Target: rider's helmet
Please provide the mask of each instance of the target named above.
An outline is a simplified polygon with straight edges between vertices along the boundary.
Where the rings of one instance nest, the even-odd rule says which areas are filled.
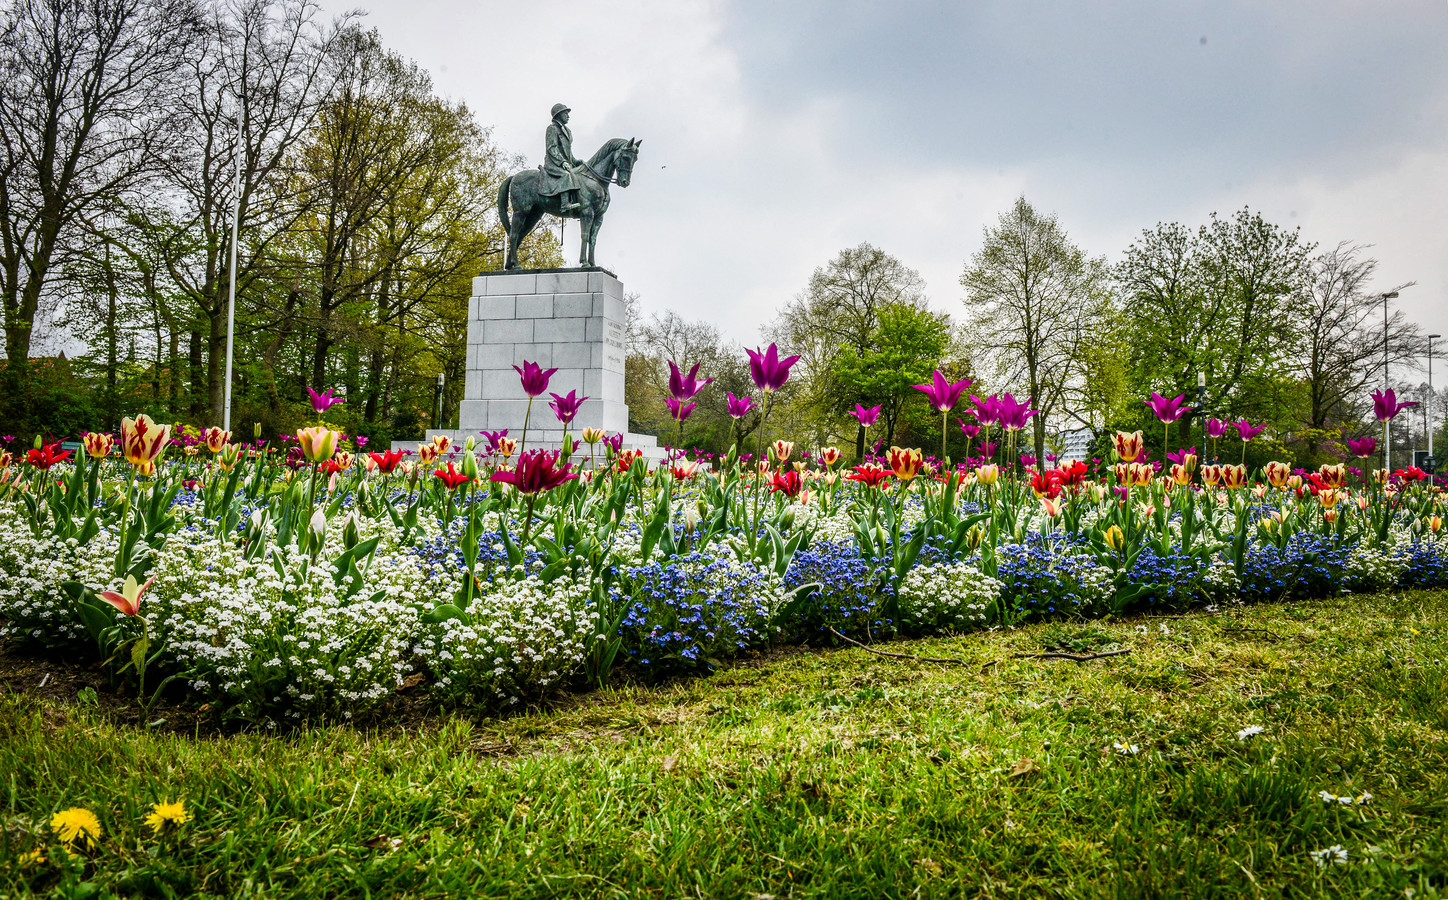
[[[561,103],[558,103],[553,105],[551,112],[551,116],[556,119],[560,113],[567,112],[571,112],[570,108]]]

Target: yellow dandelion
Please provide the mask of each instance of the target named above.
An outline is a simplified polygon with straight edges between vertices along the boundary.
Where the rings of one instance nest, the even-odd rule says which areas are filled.
[[[21,868],[29,868],[43,865],[48,861],[42,849],[32,849],[19,855],[17,862]]]
[[[185,808],[184,801],[177,802],[161,802],[154,805],[152,811],[145,819],[145,824],[151,828],[154,833],[159,834],[172,824],[179,826],[192,818]]]
[[[61,841],[69,844],[94,842],[100,838],[101,827],[95,813],[83,808],[71,808],[55,813],[50,822],[50,827],[57,832]]]

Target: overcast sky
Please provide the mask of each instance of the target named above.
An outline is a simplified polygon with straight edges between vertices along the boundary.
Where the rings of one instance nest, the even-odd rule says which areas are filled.
[[[1138,2],[851,2],[847,0],[616,0],[586,3],[371,0],[367,20],[391,47],[431,71],[441,93],[466,102],[503,148],[538,164],[552,103],[571,105],[575,155],[585,158],[611,136],[643,139],[634,183],[615,193],[597,255],[650,310],[670,307],[752,345],[762,324],[839,250],[868,240],[922,273],[932,305],[953,314],[961,309],[958,276],[983,234],[1018,194],[1058,219],[1085,251],[1117,260],[1134,235],[1162,220],[1197,225],[1247,205],[1325,247],[1344,239],[1369,244],[1381,263],[1378,289],[1416,280],[1399,301],[1427,331],[1448,332],[1448,2]],[[568,260],[576,259],[577,226],[570,222]]]

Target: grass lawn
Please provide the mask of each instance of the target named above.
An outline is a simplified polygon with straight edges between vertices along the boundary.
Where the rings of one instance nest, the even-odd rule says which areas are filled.
[[[140,730],[92,704],[41,698],[14,683],[0,698],[0,776],[6,828],[0,851],[0,896],[433,897],[654,897],[1223,896],[1436,897],[1448,887],[1448,598],[1442,592],[1358,596],[1180,617],[1059,625],[881,646],[893,652],[963,658],[968,667],[886,659],[855,648],[791,653],[739,664],[708,678],[580,695],[506,720],[438,715],[416,726],[320,727],[279,734],[181,735]],[[78,805],[96,812],[104,833],[88,853],[68,857],[45,827],[54,812]],[[156,838],[142,821],[158,800],[184,800],[192,820]],[[1130,653],[1088,662],[1010,657],[1053,648],[1083,653],[1129,647]],[[39,845],[50,859],[39,865],[20,856]],[[1313,856],[1338,845],[1346,861]]]

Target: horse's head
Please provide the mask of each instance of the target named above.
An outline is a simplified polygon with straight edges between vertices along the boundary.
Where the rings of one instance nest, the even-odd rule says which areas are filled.
[[[628,187],[631,180],[632,170],[638,155],[638,149],[642,141],[638,139],[629,139],[623,146],[619,147],[615,156],[615,163],[617,171],[616,182],[621,187]]]

